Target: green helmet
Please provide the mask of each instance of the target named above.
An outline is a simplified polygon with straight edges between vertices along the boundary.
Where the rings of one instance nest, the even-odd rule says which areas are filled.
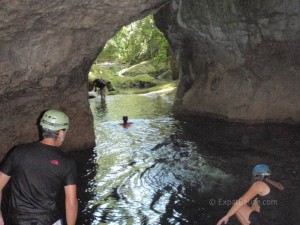
[[[40,124],[43,128],[48,129],[54,131],[58,131],[64,129],[68,129],[69,127],[69,119],[66,114],[63,113],[63,112],[55,110],[47,110],[43,115],[43,116],[40,121]]]

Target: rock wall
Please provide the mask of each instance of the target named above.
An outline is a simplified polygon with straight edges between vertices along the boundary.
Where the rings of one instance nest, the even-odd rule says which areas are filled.
[[[1,158],[13,145],[38,139],[37,119],[45,109],[60,109],[69,115],[71,122],[70,129],[64,145],[65,149],[76,150],[94,146],[93,120],[88,101],[88,72],[93,62],[102,50],[105,43],[123,26],[160,10],[156,16],[157,24],[165,33],[171,44],[180,66],[180,82],[177,94],[176,110],[182,114],[209,115],[236,121],[257,122],[275,121],[292,123],[300,121],[300,80],[299,76],[300,25],[299,14],[300,8],[298,0],[191,0],[187,1],[177,0],[113,0],[93,1],[71,0],[30,0],[26,1],[16,0],[2,0],[0,11],[0,126]]]
[[[38,140],[37,119],[44,110],[51,109],[63,110],[70,118],[70,129],[64,145],[65,149],[73,150],[93,147],[95,141],[92,115],[89,108],[87,83],[89,70],[93,62],[101,51],[107,40],[113,36],[121,27],[152,13],[156,12],[168,0],[113,0],[93,1],[71,0],[30,0],[26,1],[16,0],[2,0],[0,11],[0,136],[1,150],[0,159],[13,146],[20,143]]]
[[[300,123],[300,0],[280,0],[191,0],[187,1],[175,0],[156,15],[157,26],[163,31],[170,42],[181,67],[179,89],[178,87],[176,110],[178,114],[199,115],[221,118],[233,121],[241,121],[249,123],[262,122]]]

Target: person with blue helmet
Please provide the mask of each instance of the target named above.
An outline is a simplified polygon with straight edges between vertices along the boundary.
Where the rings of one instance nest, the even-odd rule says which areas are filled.
[[[260,165],[255,166],[252,172],[253,179],[255,180],[259,179],[258,180],[269,178],[271,174],[271,171],[268,166],[264,164],[260,164]]]
[[[231,216],[235,215],[240,223],[243,225],[253,225],[257,224],[264,225],[269,224],[269,221],[266,221],[266,217],[270,208],[276,204],[272,204],[277,199],[274,199],[274,194],[279,191],[282,191],[284,188],[282,184],[278,182],[274,181],[270,179],[271,174],[271,170],[268,166],[264,164],[260,164],[255,166],[252,172],[253,184],[245,194],[237,200],[225,216],[218,221],[217,225],[227,224]],[[251,207],[247,204],[252,203]]]

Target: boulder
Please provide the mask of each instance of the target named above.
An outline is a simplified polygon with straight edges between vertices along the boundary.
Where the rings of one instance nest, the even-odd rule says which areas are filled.
[[[70,128],[63,147],[67,150],[73,150],[90,148],[95,145],[95,140],[93,120],[93,116],[89,107],[88,97],[88,75],[90,68],[108,40],[114,35],[125,25],[158,11],[169,0],[122,0],[85,1],[79,0],[55,0],[51,1],[45,0],[34,1],[2,0],[0,11],[0,100],[0,131],[1,153],[0,158],[16,144],[38,140],[37,120],[43,111],[49,109],[56,109],[64,111],[70,118]]]
[[[143,74],[148,74],[154,77],[156,77],[165,72],[168,68],[166,63],[160,63],[157,65],[150,61],[145,61],[140,63],[124,69],[120,70],[118,73],[119,76],[135,76]]]
[[[300,81],[299,77],[300,71],[300,4],[298,0],[283,1],[263,0],[244,1],[228,0],[215,0],[211,1],[197,0],[184,1],[178,0],[171,3],[155,15],[156,24],[162,30],[169,41],[180,66],[180,81],[177,93],[176,113],[181,114],[216,117],[232,121],[239,121],[249,123],[277,122],[282,123],[300,123]]]

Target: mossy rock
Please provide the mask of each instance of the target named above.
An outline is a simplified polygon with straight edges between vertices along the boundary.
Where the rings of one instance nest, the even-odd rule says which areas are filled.
[[[168,70],[166,71],[157,77],[157,79],[161,79],[168,80],[172,79],[172,71],[170,70]]]
[[[124,79],[119,79],[118,82],[119,83],[114,85],[117,87],[122,88],[147,88],[152,87],[157,85],[157,81],[154,78],[147,74],[143,74],[141,75],[140,75],[132,77],[121,77]]]
[[[167,70],[168,70],[168,67],[166,63],[161,63],[157,65],[150,61],[147,61],[134,65],[130,67],[119,71],[118,74],[120,76],[135,76],[143,74],[148,74],[151,76],[155,77]]]

